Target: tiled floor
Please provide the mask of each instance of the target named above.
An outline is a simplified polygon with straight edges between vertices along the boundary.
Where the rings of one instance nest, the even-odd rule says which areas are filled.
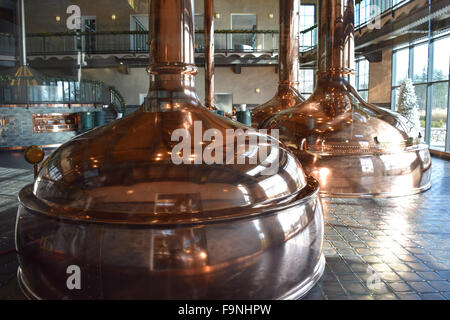
[[[310,299],[450,299],[450,162],[433,157],[433,188],[423,194],[407,197],[387,199],[324,199],[326,230],[324,251],[327,261],[325,273],[319,283],[305,298]],[[17,207],[16,195],[21,188],[32,181],[32,173],[30,169],[10,169],[0,168],[0,299],[23,299],[16,282],[17,258],[12,250],[14,246],[14,226]]]

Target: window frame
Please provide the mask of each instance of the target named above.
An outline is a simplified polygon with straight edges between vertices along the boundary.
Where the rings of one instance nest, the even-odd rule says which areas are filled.
[[[447,38],[450,38],[450,32],[447,32],[431,38],[424,38],[396,47],[392,51],[392,69],[391,92],[391,110],[396,110],[396,104],[397,102],[394,96],[396,90],[400,88],[401,84],[396,84],[395,72],[397,65],[396,53],[401,50],[408,48],[409,51],[408,76],[413,81],[414,73],[414,48],[428,42],[427,80],[424,82],[413,82],[414,88],[421,85],[426,86],[425,125],[425,133],[424,142],[428,144],[432,150],[448,153],[450,152],[450,75],[450,71],[446,80],[433,80],[434,62],[434,48],[437,41]],[[431,146],[432,105],[432,94],[433,86],[440,83],[447,83],[447,118],[445,140],[443,150],[442,147]]]

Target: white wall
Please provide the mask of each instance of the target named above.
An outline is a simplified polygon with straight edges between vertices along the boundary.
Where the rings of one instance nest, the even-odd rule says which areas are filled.
[[[248,104],[260,104],[265,102],[272,98],[276,91],[278,79],[278,75],[275,71],[275,66],[266,66],[262,67],[243,67],[241,70],[241,74],[235,74],[231,67],[215,67],[215,93],[233,93],[233,104],[239,104],[245,103]],[[204,100],[204,68],[199,68],[199,72],[196,78],[196,85],[197,91],[202,101]],[[260,89],[260,93],[255,92],[256,87]]]
[[[149,84],[149,77],[145,69],[146,68],[129,68],[129,74],[124,74],[119,72],[114,68],[104,68],[100,69],[83,69],[83,79],[104,81],[107,85],[116,87],[122,95],[128,105],[139,105],[139,94],[146,93],[148,92]]]
[[[260,67],[243,67],[240,74],[235,74],[231,67],[215,67],[215,93],[233,93],[233,104],[239,104],[243,103],[250,104],[260,104],[266,102],[274,96],[277,87],[278,75],[275,71],[275,66],[264,66]],[[128,105],[139,105],[139,94],[146,93],[149,87],[149,78],[144,68],[130,68],[128,75],[119,72],[114,68],[104,68],[100,69],[83,69],[83,78],[86,79],[103,81],[108,85],[116,87],[125,99]],[[199,68],[199,72],[195,79],[197,92],[202,102],[204,101],[204,68]],[[260,93],[255,92],[256,87],[260,89]]]

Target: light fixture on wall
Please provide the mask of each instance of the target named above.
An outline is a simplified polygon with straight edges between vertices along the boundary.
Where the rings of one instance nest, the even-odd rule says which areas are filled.
[[[56,22],[60,22],[61,18],[60,16],[56,16],[55,20],[56,18]]]
[[[260,88],[256,88],[255,91],[255,93],[259,93],[258,94],[261,92]]]
[[[274,14],[273,13],[269,13],[268,16],[269,19],[273,19],[274,18]]]
[[[116,18],[117,18],[115,14],[112,14],[111,18],[112,20],[116,20]]]
[[[220,19],[221,18],[221,14],[217,12],[214,14],[214,16],[216,19]]]

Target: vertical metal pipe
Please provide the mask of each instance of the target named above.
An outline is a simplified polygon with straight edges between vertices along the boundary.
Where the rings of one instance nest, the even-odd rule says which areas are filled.
[[[279,17],[280,21],[279,40],[279,86],[287,85],[295,87],[297,89],[299,81],[298,82],[299,64],[299,14],[300,4],[299,0],[279,0]]]
[[[205,106],[209,109],[215,109],[214,86],[214,0],[204,0],[204,30],[205,52]]]
[[[298,92],[299,78],[299,20],[300,0],[279,0],[279,80],[277,92],[273,98],[267,102],[252,110],[252,126],[257,127],[262,126],[264,122],[276,113],[294,106],[304,101],[304,97]]]
[[[166,111],[170,109],[174,110],[179,107],[180,103],[189,103],[193,105],[201,105],[195,90],[195,85],[194,76],[197,72],[197,68],[194,60],[194,29],[193,0],[151,0],[150,5],[150,64],[149,71],[151,75],[150,80],[150,87],[145,106],[145,110],[161,111],[161,107]]]
[[[151,0],[150,11],[150,36],[151,58],[151,71],[156,72],[162,69],[166,71],[173,70],[180,70],[183,72],[188,72],[194,69],[196,70],[194,58],[194,49],[193,0],[167,0],[163,1],[157,0]]]
[[[27,64],[26,42],[26,34],[25,17],[25,13],[24,0],[19,0],[19,10],[20,30],[20,62],[21,66],[26,66]]]
[[[354,74],[354,7],[353,0],[322,0],[318,2],[318,30],[319,34],[318,55],[318,64],[319,74],[345,75]]]

